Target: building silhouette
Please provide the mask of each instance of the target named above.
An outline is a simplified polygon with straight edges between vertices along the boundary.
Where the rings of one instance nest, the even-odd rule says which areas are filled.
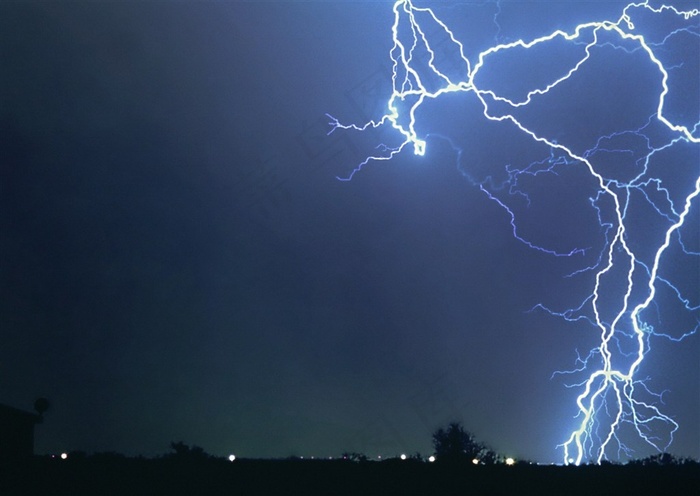
[[[6,405],[0,404],[0,459],[18,459],[30,457],[34,454],[34,426],[43,421],[43,417],[37,414],[28,412]]]

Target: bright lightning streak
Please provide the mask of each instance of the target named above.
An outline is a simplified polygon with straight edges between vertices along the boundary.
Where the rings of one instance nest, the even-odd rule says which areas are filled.
[[[430,8],[416,6],[412,0],[399,0],[393,6],[392,89],[384,116],[361,125],[346,125],[329,115],[331,133],[339,129],[360,131],[389,126],[397,132],[401,142],[395,147],[380,145],[382,153],[369,156],[341,180],[349,180],[371,162],[390,160],[409,146],[419,156],[426,154],[427,136],[421,137],[417,129],[421,110],[427,103],[449,94],[470,94],[478,99],[485,119],[513,126],[531,140],[550,149],[548,165],[542,160],[520,170],[507,168],[509,193],[524,196],[529,206],[529,197],[516,185],[521,177],[554,171],[563,167],[583,167],[597,186],[597,193],[590,201],[605,237],[605,245],[594,265],[575,271],[570,277],[593,271],[596,280],[589,295],[577,307],[557,312],[540,304],[535,307],[569,321],[585,320],[596,327],[600,343],[584,358],[578,357],[579,367],[564,374],[584,374],[584,380],[572,386],[582,388],[576,400],[578,425],[562,445],[565,463],[600,462],[622,452],[628,455],[633,451],[620,439],[623,425],[631,426],[639,439],[660,451],[667,449],[680,425],[658,408],[662,396],[652,393],[638,372],[650,348],[650,335],[679,341],[696,333],[700,323],[677,338],[657,330],[643,318],[646,310],[659,305],[655,300],[660,285],[670,289],[688,312],[697,312],[700,306],[659,273],[664,254],[674,241],[688,257],[699,255],[684,245],[680,233],[700,195],[700,176],[689,191],[673,191],[649,170],[656,155],[674,146],[700,144],[700,120],[691,127],[668,117],[669,71],[682,66],[666,67],[657,53],[672,38],[681,34],[700,39],[699,9],[682,10],[670,5],[652,6],[649,1],[627,4],[618,19],[581,23],[568,33],[560,29],[539,38],[501,43],[480,52],[470,62],[458,37]],[[640,129],[622,130],[598,139],[595,146],[583,152],[538,130],[520,115],[529,106],[534,106],[572,79],[585,68],[603,47],[643,56],[656,76],[660,88],[655,97],[654,113]],[[480,76],[498,56],[511,52],[533,50],[556,42],[582,47],[581,56],[560,75],[516,98],[488,88]],[[628,218],[639,195],[666,223],[661,241],[651,256],[642,256],[632,242]],[[604,154],[635,154],[630,148],[608,148],[608,144],[624,138],[638,138],[647,144],[645,154],[635,162],[640,172],[625,180],[603,171],[597,161]],[[509,214],[514,237],[532,248],[552,255],[569,257],[586,253],[582,247],[562,252],[531,241],[518,232],[515,213],[496,193],[490,178],[475,182],[464,169],[463,174]],[[641,15],[670,18],[679,25],[656,44],[636,30],[635,22]],[[440,37],[450,49],[454,59],[449,72],[441,70],[433,40]],[[665,130],[666,141],[652,145],[652,125]],[[608,285],[616,279],[616,294],[612,312]],[[447,138],[460,160],[464,151]],[[623,351],[621,343],[633,343],[632,351]],[[656,431],[667,432],[664,441]],[[493,18],[500,34],[502,26]],[[700,175],[695,162],[694,174]]]

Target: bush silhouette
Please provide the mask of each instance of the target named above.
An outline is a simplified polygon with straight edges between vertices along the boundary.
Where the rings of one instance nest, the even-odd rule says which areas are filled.
[[[171,442],[171,448],[175,453],[170,455],[178,459],[185,460],[203,460],[209,458],[209,455],[201,447],[193,445],[191,447],[181,441],[176,442]]]
[[[477,441],[474,435],[470,432],[464,429],[459,422],[452,422],[445,428],[440,428],[433,433],[433,444],[436,456],[438,461],[460,462],[464,461],[482,463],[494,463],[498,456],[484,444]]]

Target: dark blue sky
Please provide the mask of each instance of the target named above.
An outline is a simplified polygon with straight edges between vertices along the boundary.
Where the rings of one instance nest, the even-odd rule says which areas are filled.
[[[407,150],[390,162],[371,164],[349,182],[340,182],[380,141],[397,139],[387,130],[365,134],[329,130],[327,112],[347,123],[381,117],[391,92],[392,2],[30,2],[0,4],[0,402],[29,409],[37,396],[47,396],[53,405],[35,434],[38,453],[78,449],[151,455],[168,451],[171,440],[200,445],[208,452],[253,457],[328,456],[354,450],[372,456],[431,451],[431,432],[455,419],[501,453],[546,462],[562,460],[562,444],[576,426],[575,390],[564,386],[582,379],[551,375],[554,370],[574,369],[576,356],[595,346],[599,333],[584,321],[571,323],[530,308],[540,303],[557,310],[579,306],[590,292],[594,273],[564,277],[597,261],[606,237],[589,200],[598,190],[581,166],[520,179],[532,202],[507,194],[505,164],[522,168],[551,154],[507,125],[488,122],[475,98],[448,96],[424,108],[417,130],[429,142],[426,156],[416,157]],[[644,125],[655,110],[660,78],[643,56],[610,47],[599,51],[578,81],[518,114],[538,131],[584,153],[603,135]],[[618,20],[624,2],[503,2],[498,6],[441,2],[437,12],[463,43],[468,58],[497,43],[539,36],[586,21]],[[640,373],[664,399],[664,411],[680,423],[672,453],[700,458],[700,338],[697,334],[680,343],[652,337],[652,352]],[[677,69],[668,99],[669,117],[691,128],[698,120],[698,17],[692,33],[677,36],[662,52]],[[495,61],[476,83],[517,97],[524,86],[576,57],[563,43],[529,60],[524,52]],[[698,145],[685,144],[659,154],[654,171],[680,205],[698,174]],[[675,242],[663,272],[696,307],[700,302],[698,257],[684,255]],[[630,213],[630,240],[643,256],[666,224],[641,200]],[[675,337],[697,325],[699,312],[682,310],[669,290],[660,297],[655,323]],[[475,185],[484,182],[518,214],[519,234],[561,251],[587,247],[585,256],[557,257],[534,251],[512,236],[509,214]],[[636,164],[601,153],[599,166],[624,181]],[[697,199],[682,238],[688,250],[699,251]],[[673,27],[640,19],[640,27],[665,36]],[[659,143],[674,136],[657,125],[647,133]],[[638,150],[644,146],[632,139],[608,144]],[[453,146],[463,150],[459,163]]]

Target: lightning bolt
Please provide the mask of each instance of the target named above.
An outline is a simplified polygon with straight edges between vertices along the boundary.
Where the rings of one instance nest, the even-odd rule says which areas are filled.
[[[584,377],[568,387],[578,388],[576,426],[562,445],[565,463],[598,462],[623,455],[632,456],[634,450],[622,437],[630,433],[659,452],[668,449],[679,426],[672,417],[661,412],[662,396],[651,391],[647,378],[640,378],[640,370],[654,338],[681,341],[697,333],[700,322],[679,334],[655,328],[649,317],[658,306],[659,289],[669,290],[686,311],[697,315],[700,304],[659,273],[670,246],[677,246],[689,258],[700,254],[683,241],[684,228],[698,227],[688,220],[700,197],[700,176],[698,154],[700,120],[689,124],[667,112],[670,72],[683,67],[683,60],[672,65],[662,63],[670,42],[682,36],[695,41],[691,57],[698,58],[700,9],[682,10],[671,5],[654,6],[648,1],[627,4],[617,19],[581,23],[570,31],[558,30],[539,37],[501,43],[500,3],[494,18],[496,44],[470,57],[454,32],[430,8],[416,6],[412,0],[398,0],[393,5],[392,89],[384,116],[361,125],[345,124],[329,115],[330,134],[342,130],[362,132],[389,126],[398,138],[395,146],[379,145],[380,153],[370,155],[339,180],[350,180],[368,164],[390,160],[408,147],[419,157],[426,153],[428,137],[447,140],[455,151],[461,173],[507,213],[515,238],[533,249],[558,257],[582,257],[590,248],[555,249],[536,242],[519,232],[516,212],[507,203],[518,197],[529,206],[531,200],[522,182],[540,175],[583,168],[598,192],[589,200],[604,237],[603,247],[591,264],[575,271],[567,277],[594,274],[592,291],[576,306],[559,312],[539,303],[533,308],[570,321],[585,321],[598,333],[598,344],[584,357],[578,356],[575,369],[558,373]],[[536,128],[526,110],[531,106],[543,107],[547,97],[561,90],[603,54],[604,49],[643,61],[657,82],[658,91],[653,95],[654,110],[646,122],[634,129],[623,129],[601,136],[588,149],[581,149]],[[520,168],[506,165],[506,179],[499,183],[491,176],[479,180],[462,158],[468,154],[449,137],[419,133],[426,106],[450,94],[475,96],[486,120],[510,126],[532,142],[549,148],[549,156]],[[515,97],[508,91],[494,89],[487,71],[503,55],[537,50],[551,45],[576,47],[578,56],[562,71]],[[693,180],[678,188],[656,174],[658,156],[668,150],[691,146],[695,162],[689,164]],[[637,245],[629,220],[641,206],[658,217],[661,235],[650,236],[643,249]],[[602,164],[621,157],[633,157],[634,173],[625,178]],[[659,19],[658,25],[669,26],[662,35],[642,35],[634,23]],[[448,71],[436,47],[451,55]]]

